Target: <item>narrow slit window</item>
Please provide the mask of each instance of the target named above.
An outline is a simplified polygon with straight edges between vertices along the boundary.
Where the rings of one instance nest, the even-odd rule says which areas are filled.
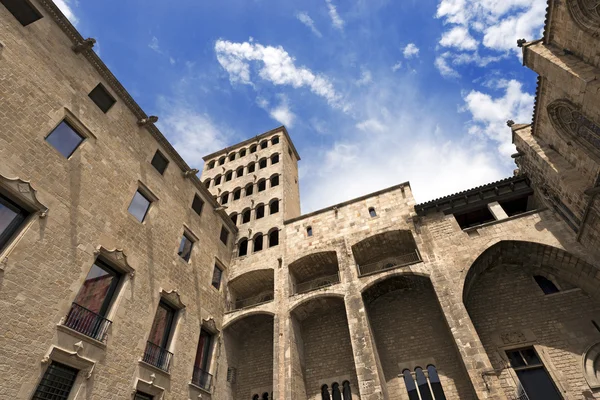
[[[405,369],[403,372],[403,377],[406,389],[408,394],[409,400],[420,400],[420,399],[415,382],[410,371],[411,370]]]
[[[419,393],[421,400],[433,400],[433,398],[428,383],[422,368],[418,367],[415,370],[416,379]]]
[[[184,233],[180,242],[179,251],[178,249],[178,254],[181,258],[187,262],[190,260],[193,246],[194,242],[186,233]]]
[[[151,162],[151,165],[162,175],[165,171],[169,163],[168,159],[159,151],[157,150]]]
[[[192,209],[199,215],[201,215],[202,209],[203,209],[204,201],[196,194],[195,194],[192,205]]]
[[[446,400],[446,397],[442,387],[440,379],[436,368],[432,365],[427,366],[428,377],[435,400]]]
[[[220,235],[220,240],[223,244],[227,245],[228,244],[229,232],[225,227],[222,227]]]
[[[254,185],[250,184],[246,186],[245,191],[245,195],[248,196],[253,194],[253,186]]]
[[[100,108],[103,113],[107,113],[110,109],[116,102],[116,100],[100,82],[89,94],[90,99]]]
[[[376,217],[377,215],[376,211],[374,210],[376,209],[372,207],[368,209],[370,217]]]
[[[346,400],[351,400],[352,398],[350,383],[350,382],[346,380],[342,383],[343,389],[342,388],[343,394],[343,399]]]
[[[215,264],[214,267],[213,271],[212,284],[216,289],[220,289],[221,282],[222,276],[222,270],[219,266]]]
[[[146,216],[150,206],[151,202],[145,195],[141,193],[139,189],[137,190],[132,200],[128,209],[129,213],[133,215],[139,222],[143,222]]]
[[[69,158],[71,156],[84,140],[84,137],[80,134],[64,119],[46,138],[45,140],[61,153],[65,158]]]
[[[339,385],[336,381],[332,385],[332,400],[342,400],[342,398]]]
[[[53,361],[47,368],[31,400],[43,400],[48,399],[63,400],[67,400],[74,385],[79,370],[73,368]]]
[[[328,387],[325,383],[321,388],[321,400],[331,400],[331,399],[329,392]]]
[[[543,276],[537,275],[533,277],[535,278],[534,279],[540,288],[541,288],[545,295],[554,294],[552,293],[557,293],[560,291],[558,287],[549,279]]]
[[[311,228],[310,226],[306,228],[307,236],[309,237],[313,236],[313,231],[312,226]]]
[[[38,10],[33,7],[29,1],[25,0],[0,0],[0,1],[13,16],[20,22],[22,26],[26,26],[42,18],[42,14]]]

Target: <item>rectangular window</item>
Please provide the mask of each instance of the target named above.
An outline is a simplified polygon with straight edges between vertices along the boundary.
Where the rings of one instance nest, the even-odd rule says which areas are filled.
[[[202,199],[196,194],[194,197],[192,205],[192,209],[199,215],[201,215],[204,203]]]
[[[64,120],[44,139],[49,143],[65,157],[69,158],[84,140],[84,137],[80,134],[65,120]]]
[[[151,202],[145,195],[141,193],[139,188],[132,200],[128,210],[139,222],[143,222],[150,206]]]
[[[29,213],[24,209],[20,207],[4,196],[0,195],[0,252],[1,252],[18,231],[25,221]]]
[[[518,396],[525,394],[529,400],[562,400],[562,398],[548,373],[533,347],[529,347],[523,349],[506,351],[510,363],[518,378],[520,383]]]
[[[489,222],[496,220],[486,205],[477,209],[465,212],[454,214],[456,220],[461,228],[461,229],[465,229],[471,227],[480,225]]]
[[[159,368],[163,370],[168,371],[172,354],[167,349],[170,340],[175,318],[176,310],[162,301],[160,301],[152,326],[144,354],[143,361]]]
[[[31,5],[29,1],[25,0],[0,0],[0,1],[13,16],[24,26],[26,26],[42,18],[42,15]]]
[[[153,400],[154,397],[152,396],[142,392],[136,391],[135,395],[134,400]]]
[[[220,239],[223,244],[227,245],[229,235],[229,231],[223,226],[220,235]]]
[[[210,333],[203,329],[201,329],[194,366],[193,377],[192,381],[196,385],[205,389],[209,389],[211,382],[211,375],[208,373],[210,366],[213,337]]]
[[[62,364],[54,362],[52,362],[46,370],[31,400],[67,400],[75,382],[78,372],[78,370]]]
[[[110,108],[117,102],[112,95],[108,91],[100,82],[89,94],[89,96],[96,105],[106,114]]]
[[[186,233],[184,233],[181,240],[178,252],[178,255],[187,262],[189,262],[194,242]]]
[[[168,159],[159,151],[157,150],[151,162],[152,166],[162,175],[165,171],[169,163]]]
[[[214,267],[212,280],[212,284],[216,289],[220,289],[220,287],[222,276],[222,270],[219,266],[215,264]]]

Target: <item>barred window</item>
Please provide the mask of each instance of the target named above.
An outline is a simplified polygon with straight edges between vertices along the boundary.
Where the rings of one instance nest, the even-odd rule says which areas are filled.
[[[46,370],[33,396],[32,400],[67,400],[75,382],[79,370],[53,361]]]

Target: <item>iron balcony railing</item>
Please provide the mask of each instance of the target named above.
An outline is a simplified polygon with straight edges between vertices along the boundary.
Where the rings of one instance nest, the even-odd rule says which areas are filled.
[[[173,354],[167,350],[149,341],[148,340],[146,347],[143,358],[143,361],[160,369],[167,372],[169,371],[170,364]]]
[[[321,277],[305,282],[298,283],[293,286],[293,294],[298,294],[307,292],[321,288],[334,285],[340,282],[339,272],[332,275],[325,276]]]
[[[251,297],[244,299],[237,300],[234,302],[229,302],[228,307],[229,311],[232,311],[247,308],[253,306],[271,301],[274,299],[274,292],[265,292],[267,293],[262,293],[256,296]]]
[[[95,313],[75,303],[73,303],[64,323],[65,326],[94,339],[102,342],[105,341],[108,329],[111,323],[111,321],[98,314]]]
[[[212,382],[212,375],[202,369],[198,367],[194,367],[192,382],[195,385],[205,390],[210,391],[211,386]]]
[[[391,256],[377,262],[363,265],[357,265],[359,270],[359,275],[362,276],[385,270],[391,269],[416,263],[422,261],[419,253],[417,249],[416,249],[409,253],[397,256]]]

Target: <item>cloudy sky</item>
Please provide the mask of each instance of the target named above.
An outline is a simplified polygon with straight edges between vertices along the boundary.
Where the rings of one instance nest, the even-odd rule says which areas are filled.
[[[541,37],[545,0],[176,0],[106,0],[93,2],[54,0],[85,37],[97,38],[96,51],[148,114],[159,115],[159,127],[191,166],[201,168],[203,155],[285,124],[300,154],[300,188],[304,213],[409,180],[417,203],[510,176],[514,168],[510,132],[505,123],[507,119],[530,123],[536,76],[522,65],[516,42],[518,38],[535,39]]]

